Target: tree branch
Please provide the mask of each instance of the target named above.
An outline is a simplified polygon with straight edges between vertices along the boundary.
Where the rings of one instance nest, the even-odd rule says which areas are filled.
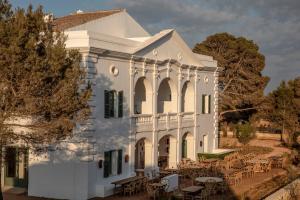
[[[219,115],[219,117],[227,113],[238,112],[240,112],[250,110],[254,110],[257,108],[252,107],[252,108],[238,109],[229,110],[221,112]]]

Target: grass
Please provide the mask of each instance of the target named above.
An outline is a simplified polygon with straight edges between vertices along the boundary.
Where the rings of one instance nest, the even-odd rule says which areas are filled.
[[[243,146],[240,150],[239,153],[243,154],[243,155],[251,153],[253,153],[257,155],[263,154],[267,154],[273,151],[273,148],[269,147],[256,146],[252,146],[246,145],[247,146]]]

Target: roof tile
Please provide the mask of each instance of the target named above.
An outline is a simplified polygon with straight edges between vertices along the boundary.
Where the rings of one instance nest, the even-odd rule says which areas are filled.
[[[54,19],[53,21],[54,29],[58,31],[62,31],[73,27],[76,26],[87,23],[87,22],[101,18],[106,17],[111,15],[122,11],[122,9],[118,9],[114,10],[104,10],[92,12],[88,12],[76,13],[62,17]]]

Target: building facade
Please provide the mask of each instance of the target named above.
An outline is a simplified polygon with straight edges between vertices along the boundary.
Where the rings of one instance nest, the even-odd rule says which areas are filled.
[[[145,174],[164,168],[176,168],[182,158],[197,159],[197,154],[204,152],[214,152],[218,147],[218,70],[216,61],[211,57],[193,53],[176,31],[172,29],[164,30],[152,36],[146,31],[124,10],[112,10],[87,13],[79,11],[73,14],[53,20],[57,30],[62,31],[67,36],[66,47],[70,49],[79,49],[82,55],[82,66],[87,72],[87,81],[92,84],[93,94],[90,102],[92,113],[89,119],[83,124],[79,124],[74,132],[74,137],[49,147],[49,151],[38,155],[29,152],[28,167],[28,195],[35,196],[64,199],[86,199],[96,197],[103,197],[111,195],[114,187],[111,182],[135,175],[136,169],[143,170]]]

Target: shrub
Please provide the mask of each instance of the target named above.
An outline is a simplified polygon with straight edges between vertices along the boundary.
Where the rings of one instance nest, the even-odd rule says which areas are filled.
[[[245,145],[245,144],[249,143],[249,142],[254,136],[254,132],[255,132],[253,127],[252,127],[250,123],[246,122],[247,123],[241,124],[236,125],[236,135],[239,142]]]

